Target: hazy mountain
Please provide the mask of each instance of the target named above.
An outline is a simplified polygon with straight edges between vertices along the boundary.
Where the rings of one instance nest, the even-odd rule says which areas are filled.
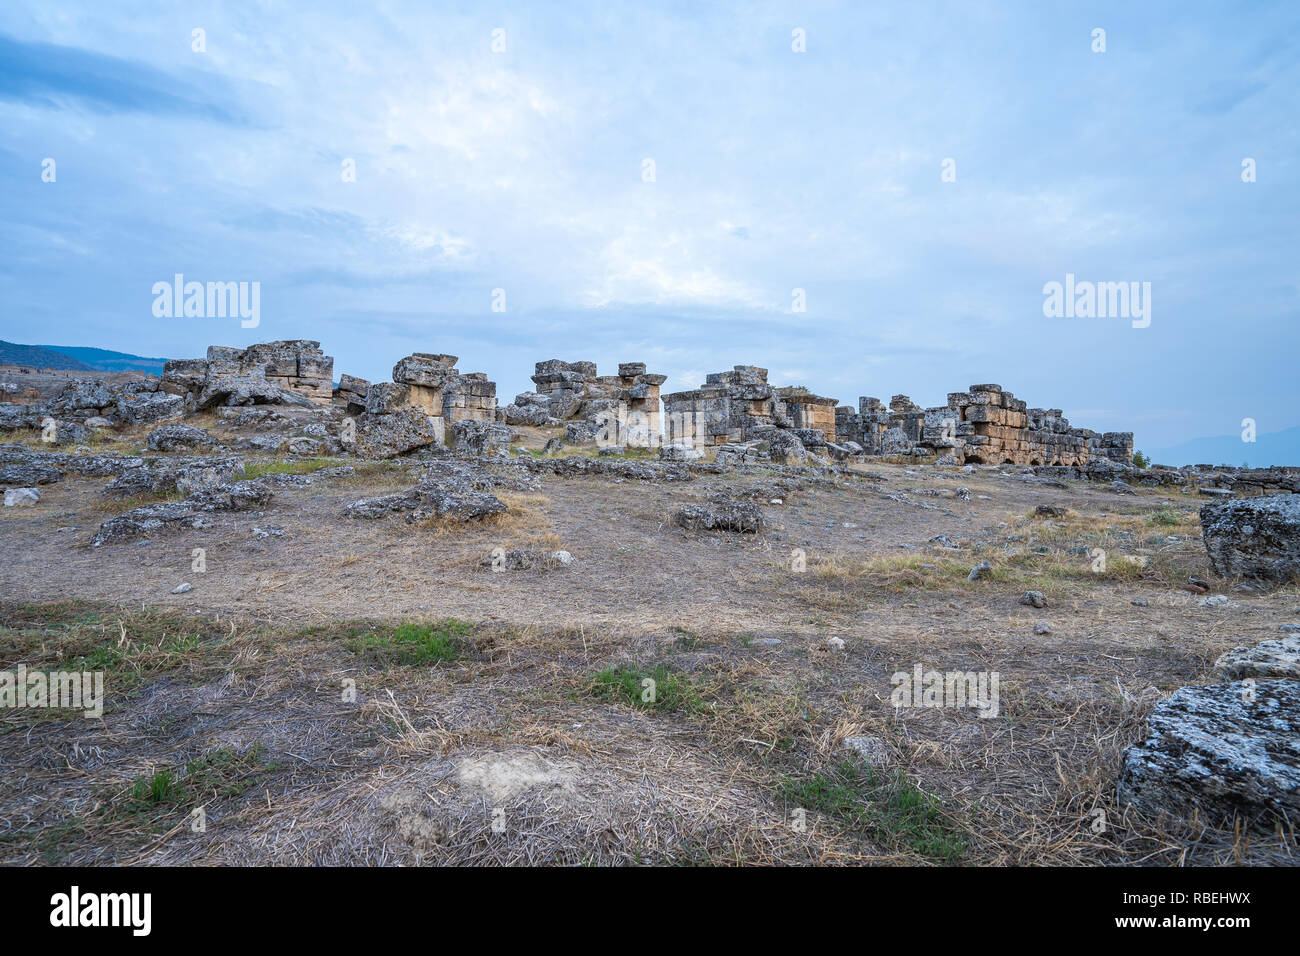
[[[99,371],[108,372],[141,371],[160,376],[166,358],[152,358],[92,347],[55,346],[48,345],[39,347],[63,354],[83,363],[90,368]]]
[[[93,347],[42,345],[25,345],[0,341],[0,363],[17,364],[56,369],[112,373],[128,371],[139,371],[160,376],[165,358],[152,358]]]
[[[1243,442],[1239,434],[1199,438],[1164,448],[1139,449],[1156,463],[1172,465],[1199,464],[1223,464],[1239,466],[1246,462],[1253,467],[1276,465],[1300,466],[1300,426],[1268,434],[1258,434],[1255,443]]]
[[[93,367],[65,353],[42,346],[21,345],[0,340],[0,364],[13,364],[44,368],[92,371]]]

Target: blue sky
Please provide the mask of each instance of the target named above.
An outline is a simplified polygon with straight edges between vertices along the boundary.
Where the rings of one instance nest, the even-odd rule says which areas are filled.
[[[1033,405],[1063,408],[1077,426],[1136,432],[1138,448],[1236,432],[1249,416],[1262,434],[1298,425],[1300,3],[1174,3],[590,4],[6,2],[0,12],[0,339],[98,347],[173,358],[200,355],[206,346],[302,337],[320,340],[340,371],[383,380],[409,351],[457,353],[462,371],[487,371],[507,402],[543,358],[644,362],[683,389],[732,364],[763,364],[776,384],[803,384],[846,403],[903,393],[928,406],[975,382],[999,382]],[[151,286],[180,272],[189,280],[261,282],[261,326],[246,330],[229,318],[155,318]],[[1151,325],[1139,329],[1123,318],[1045,318],[1043,286],[1070,273],[1082,280],[1151,282]],[[1257,182],[1241,182],[1244,158],[1256,160]],[[805,290],[806,312],[792,312],[792,289]],[[506,312],[492,312],[493,289],[505,289]],[[42,182],[43,159],[56,160],[56,181]],[[1093,29],[1105,29],[1106,52],[1093,52]],[[941,181],[944,159],[955,161],[956,182]],[[804,30],[807,52],[792,51],[793,30]],[[205,52],[192,50],[194,29],[205,30]],[[504,30],[505,52],[492,51],[494,29]]]

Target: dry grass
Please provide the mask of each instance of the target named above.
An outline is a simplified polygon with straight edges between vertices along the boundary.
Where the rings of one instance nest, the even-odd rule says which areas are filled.
[[[1272,637],[1300,601],[1300,588],[1232,596],[1239,610],[1200,608],[1184,577],[1208,572],[1190,503],[1160,495],[1118,497],[1086,486],[1047,490],[987,474],[948,477],[883,466],[863,479],[808,484],[780,506],[763,505],[770,527],[762,536],[683,535],[667,520],[679,503],[790,473],[763,470],[676,486],[544,478],[539,492],[501,492],[507,514],[458,528],[342,518],[349,501],[413,483],[410,463],[369,468],[355,478],[277,492],[265,516],[225,516],[212,528],[97,553],[45,533],[51,520],[94,527],[93,484],[61,482],[39,506],[71,518],[30,511],[4,526],[17,561],[0,573],[10,592],[44,595],[44,603],[0,606],[0,663],[47,667],[97,656],[109,673],[109,703],[102,723],[34,710],[0,715],[0,759],[16,770],[0,783],[0,860],[10,863],[778,863],[1154,865],[1293,862],[1294,841],[1246,839],[1229,828],[1139,818],[1115,805],[1114,783],[1123,749],[1142,736],[1149,708],[1176,687],[1208,680],[1215,657],[1235,644]],[[959,710],[892,708],[891,675],[915,666],[1000,673],[1002,714],[990,721]],[[417,662],[367,650],[400,627],[455,618],[456,651]],[[474,574],[493,547],[572,551],[573,568]],[[878,736],[888,757],[881,767],[844,766],[848,736]],[[210,571],[188,596],[169,596],[193,546],[208,547]],[[646,675],[674,687],[678,707],[646,706],[634,692]],[[174,795],[137,807],[136,783],[170,773]],[[188,814],[201,798],[210,823],[204,835],[190,831]],[[284,538],[253,539],[253,522],[285,525]],[[1037,518],[1036,504],[1065,502],[1065,518]],[[1031,587],[1049,596],[1045,610],[1017,603]],[[808,574],[790,571],[791,548],[808,550]],[[968,583],[968,570],[988,557],[993,577]],[[1107,550],[1107,573],[1091,571],[1090,548]],[[74,587],[95,603],[49,602]],[[926,543],[940,531],[961,545],[955,552]],[[1151,558],[1147,569],[1109,558],[1128,554]],[[958,483],[973,491],[969,503],[952,497]],[[791,826],[794,811],[806,811],[806,831]]]

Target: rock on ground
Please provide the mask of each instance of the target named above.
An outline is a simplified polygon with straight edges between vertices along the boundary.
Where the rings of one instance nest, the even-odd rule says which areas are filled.
[[[1300,681],[1300,636],[1290,636],[1279,640],[1264,642],[1253,647],[1237,647],[1221,656],[1215,663],[1215,675],[1225,680],[1240,680],[1248,678],[1282,678]]]
[[[152,431],[147,438],[147,446],[150,450],[165,452],[181,449],[211,446],[217,444],[217,440],[205,430],[181,424],[164,425]]]
[[[1273,834],[1277,821],[1300,822],[1300,681],[1260,680],[1251,685],[1244,681],[1182,688],[1155,708],[1150,715],[1146,742],[1126,749],[1117,789],[1119,800],[1153,816],[1162,811],[1187,820],[1196,810],[1204,821],[1230,826],[1236,816],[1257,832]]]
[[[751,503],[726,500],[716,500],[705,505],[692,505],[679,510],[674,517],[676,524],[688,530],[714,530],[741,533],[758,533],[762,531],[764,523],[761,511],[757,506]]]
[[[248,510],[265,505],[273,495],[269,489],[255,482],[243,481],[199,491],[183,501],[154,504],[135,509],[104,522],[92,540],[92,547],[125,541],[171,527],[203,528],[207,526],[206,514],[210,513]]]
[[[57,468],[45,465],[7,464],[0,467],[0,485],[14,485],[29,486],[57,482],[63,478],[64,472]]]
[[[32,487],[7,488],[4,493],[4,507],[14,507],[31,505],[40,501],[40,493],[36,488]]]
[[[355,452],[359,457],[384,459],[391,458],[419,448],[438,443],[442,437],[439,428],[429,416],[414,408],[403,408],[389,413],[368,413],[358,417]]]
[[[1200,510],[1203,537],[1212,570],[1222,578],[1249,577],[1276,583],[1285,583],[1300,574],[1300,493],[1247,498],[1206,504]]]

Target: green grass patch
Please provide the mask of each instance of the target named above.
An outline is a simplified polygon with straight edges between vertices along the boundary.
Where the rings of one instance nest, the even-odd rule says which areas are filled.
[[[229,638],[229,628],[214,621],[166,608],[123,610],[87,602],[65,601],[46,604],[0,604],[0,665],[7,667],[25,664],[29,670],[104,671],[107,685],[111,682],[110,701],[152,676],[168,671],[189,671],[201,677],[222,664],[220,649]]]
[[[470,646],[469,637],[474,627],[467,622],[449,618],[431,622],[408,622],[392,627],[355,625],[350,629],[358,632],[348,640],[348,647],[355,653],[382,666],[447,664],[457,661]]]
[[[53,865],[66,861],[76,849],[119,841],[137,846],[187,821],[194,810],[221,800],[241,796],[281,766],[280,762],[267,759],[262,745],[256,744],[243,751],[221,748],[204,753],[178,768],[160,768],[137,778],[126,788],[104,788],[92,812],[41,826],[32,826],[0,832],[0,845],[19,851],[34,850],[44,864]]]
[[[853,830],[861,831],[894,846],[900,846],[933,860],[949,864],[958,862],[966,850],[964,838],[951,824],[938,801],[921,790],[901,772],[887,778],[851,760],[843,760],[826,769],[800,779],[786,778],[780,784],[780,795],[788,805],[824,814]]]
[[[625,666],[608,668],[597,673],[592,679],[591,692],[593,696],[615,700],[640,709],[675,712],[681,710],[700,712],[705,709],[703,701],[687,678],[674,673],[661,664],[651,668]]]

